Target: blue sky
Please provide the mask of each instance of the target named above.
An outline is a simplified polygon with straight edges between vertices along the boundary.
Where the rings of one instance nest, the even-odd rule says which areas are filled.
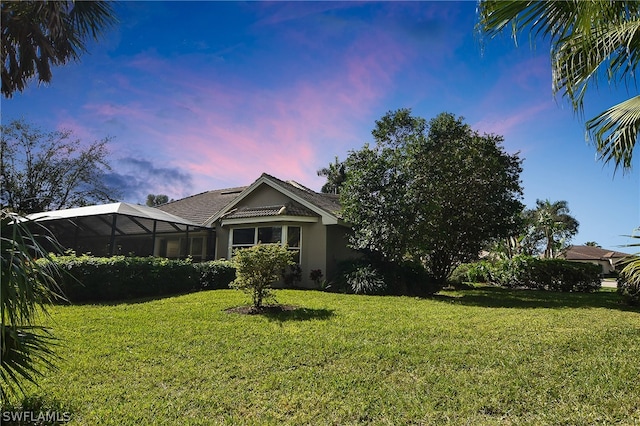
[[[2,101],[2,122],[22,117],[46,130],[70,129],[86,143],[110,137],[112,182],[120,187],[124,201],[143,203],[148,193],[165,193],[173,199],[209,190],[250,184],[263,172],[298,181],[318,191],[324,181],[315,171],[369,142],[375,120],[391,110],[410,107],[415,115],[429,119],[444,111],[460,116],[477,131],[503,135],[507,152],[520,152],[523,162],[524,204],[534,206],[536,199],[565,200],[581,225],[574,244],[595,241],[607,248],[626,251],[618,246],[632,242],[627,236],[640,224],[640,184],[637,153],[632,172],[625,174],[597,161],[595,150],[585,139],[584,120],[637,92],[635,87],[600,85],[587,96],[584,117],[575,114],[565,99],[552,96],[549,43],[523,36],[516,47],[509,35],[483,40],[474,30],[477,2],[124,2],[116,4],[119,22],[77,62],[54,69],[53,81],[48,86],[33,84],[24,92]]]

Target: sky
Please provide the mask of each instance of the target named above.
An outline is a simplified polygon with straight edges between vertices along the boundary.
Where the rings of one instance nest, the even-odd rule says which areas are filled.
[[[552,94],[549,41],[522,35],[515,44],[509,33],[489,40],[475,32],[477,2],[215,2],[121,1],[115,5],[118,21],[76,62],[54,68],[52,83],[43,86],[32,82],[25,91],[2,101],[2,124],[21,118],[44,130],[70,130],[85,144],[109,137],[111,172],[107,179],[122,193],[120,201],[144,204],[147,194],[167,194],[173,200],[210,190],[249,185],[264,172],[285,180],[294,180],[319,191],[324,181],[315,171],[372,141],[371,129],[386,112],[409,107],[414,115],[428,120],[445,111],[461,117],[476,131],[504,136],[504,149],[523,158],[523,204],[533,208],[537,199],[565,200],[580,225],[574,244],[594,241],[606,248],[631,253],[629,236],[640,224],[639,156],[637,149],[632,171],[625,173],[599,161],[594,147],[585,139],[584,120],[637,93],[637,88],[603,82],[589,90],[583,115],[575,113],[566,99]]]

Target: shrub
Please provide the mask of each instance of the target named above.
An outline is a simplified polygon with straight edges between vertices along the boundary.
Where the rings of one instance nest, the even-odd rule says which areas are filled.
[[[199,277],[199,286],[201,290],[216,289],[225,289],[229,288],[231,283],[236,279],[236,272],[235,267],[231,261],[223,260],[217,260],[192,264]]]
[[[287,288],[293,288],[297,286],[301,282],[302,278],[302,270],[299,264],[295,263],[290,265],[281,272],[284,285]]]
[[[230,285],[234,288],[244,291],[252,297],[253,308],[256,310],[261,310],[264,300],[273,298],[271,291],[272,286],[279,278],[282,270],[293,264],[293,253],[286,248],[276,244],[259,244],[252,247],[238,250],[234,253],[233,261],[236,268],[236,280]]]
[[[490,282],[507,287],[518,287],[553,291],[572,292],[590,292],[601,288],[601,267],[595,264],[570,262],[562,259],[540,259],[529,256],[518,255],[510,259],[497,262],[490,268]]]
[[[53,256],[54,261],[63,272],[60,286],[69,301],[74,303],[111,301],[160,296],[188,292],[200,289],[200,276],[193,267],[191,260],[172,260],[154,257],[128,257],[122,256],[104,257],[94,257],[86,255],[77,256]]]
[[[636,306],[640,305],[640,281],[634,281],[630,279],[629,280],[625,274],[619,274],[617,281],[617,291],[622,297],[624,302],[629,305]]]
[[[455,285],[459,285],[466,282],[475,283],[486,283],[491,281],[491,269],[492,265],[486,261],[480,261],[478,262],[461,264],[454,270],[449,279],[450,282]]]
[[[338,265],[339,273],[335,285],[332,289],[341,291],[368,294],[385,294],[419,296],[425,296],[433,294],[442,289],[432,278],[421,264],[409,261],[399,262],[374,262],[364,258],[343,261]]]
[[[346,274],[345,278],[350,290],[356,294],[384,294],[387,287],[383,278],[378,271],[369,264],[358,266],[354,269]]]

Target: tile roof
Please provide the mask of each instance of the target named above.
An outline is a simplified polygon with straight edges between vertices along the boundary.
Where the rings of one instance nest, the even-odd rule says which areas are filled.
[[[265,173],[261,176],[269,179],[295,194],[301,198],[311,203],[317,207],[335,216],[340,217],[341,206],[339,200],[339,195],[331,194],[318,193],[294,181],[283,181],[275,177]]]
[[[246,187],[237,187],[225,189],[208,191],[164,204],[157,207],[159,209],[172,214],[189,220],[199,224],[202,224],[213,215],[218,212],[240,194]]]
[[[166,212],[189,220],[198,224],[203,224],[214,215],[218,213],[244,191],[248,186],[209,191],[194,195],[158,206],[157,208]],[[339,218],[341,208],[338,195],[318,193],[294,181],[284,181],[263,172],[261,177],[292,193],[322,210]],[[237,218],[267,216],[275,216],[284,205],[275,206],[265,206],[257,208],[243,208],[230,212],[224,218]],[[317,216],[314,212],[296,203],[287,203],[288,215],[303,216]]]
[[[257,207],[245,207],[232,211],[224,216],[225,219],[252,218],[255,217],[265,217],[282,215],[297,216],[308,216],[313,217],[318,216],[305,207],[296,205],[291,203],[283,204],[278,205]]]

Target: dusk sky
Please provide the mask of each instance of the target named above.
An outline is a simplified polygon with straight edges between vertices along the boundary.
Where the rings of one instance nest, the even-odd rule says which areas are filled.
[[[122,190],[122,201],[144,203],[147,193],[166,194],[175,199],[209,190],[248,185],[265,172],[284,180],[292,179],[318,191],[325,181],[315,171],[372,141],[373,124],[389,110],[411,107],[413,114],[429,119],[444,111],[460,116],[477,131],[504,135],[506,151],[523,157],[524,203],[531,208],[537,199],[566,200],[580,227],[575,244],[595,241],[606,248],[629,252],[635,250],[619,246],[633,242],[627,236],[640,225],[640,154],[636,148],[633,172],[624,173],[598,161],[595,149],[585,139],[584,120],[637,93],[637,87],[609,86],[603,80],[586,98],[584,117],[575,114],[565,98],[552,96],[548,40],[530,40],[525,34],[516,47],[509,35],[485,40],[475,32],[477,2],[117,2],[118,23],[76,63],[53,69],[53,82],[45,86],[32,83],[26,91],[2,102],[2,122],[22,118],[44,130],[69,129],[86,144],[109,136],[113,174],[109,179]]]

